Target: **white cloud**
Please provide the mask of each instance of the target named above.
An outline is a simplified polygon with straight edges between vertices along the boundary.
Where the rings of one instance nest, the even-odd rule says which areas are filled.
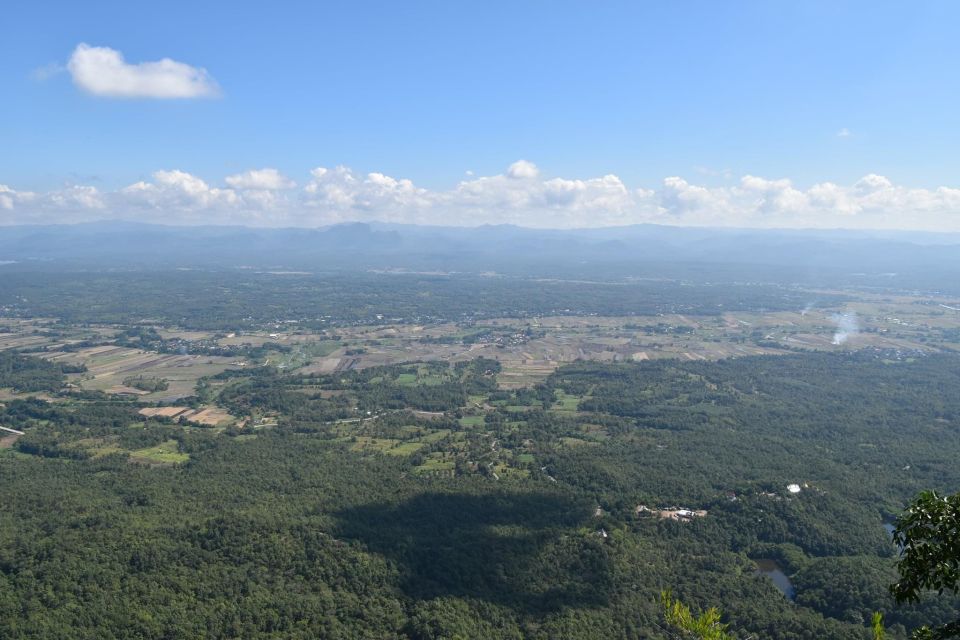
[[[229,176],[225,180],[228,185],[234,188],[241,189],[276,190],[289,189],[296,186],[295,182],[279,173],[277,169],[270,168],[255,170],[250,170],[246,172]]]
[[[676,220],[692,215],[721,215],[727,212],[726,189],[712,189],[691,184],[679,176],[672,176],[663,179],[663,188],[658,194],[662,209]]]
[[[97,210],[102,209],[106,206],[101,194],[98,189],[92,186],[76,185],[71,185],[60,190],[47,193],[46,197],[52,205],[61,208],[72,208],[72,207]]]
[[[522,159],[512,163],[508,169],[507,174],[510,178],[521,179],[531,179],[536,178],[539,174],[539,170],[536,165],[531,162]]]
[[[206,98],[219,96],[220,92],[218,85],[205,69],[192,66],[166,58],[157,61],[132,64],[126,62],[122,53],[108,47],[93,47],[81,42],[74,51],[67,65],[75,85],[84,91],[96,96],[119,98]]]
[[[868,174],[859,180],[853,185],[857,193],[865,195],[887,190],[892,189],[894,184],[886,177],[874,174]]]
[[[188,221],[196,220],[195,212],[208,215],[216,222],[226,214],[237,214],[243,211],[241,197],[233,189],[222,189],[211,187],[201,178],[180,170],[161,170],[153,174],[153,182],[141,181],[128,186],[113,194],[112,201],[119,207],[135,208],[143,212],[160,212],[175,219],[186,216]]]
[[[13,209],[14,203],[13,196],[15,192],[5,185],[0,184],[0,209],[11,210]]]
[[[839,216],[848,216],[858,214],[859,207],[855,198],[849,189],[844,188],[831,182],[824,182],[812,186],[807,192],[810,204],[814,208],[825,211],[830,211]],[[841,222],[836,226],[844,226]]]
[[[43,193],[16,190],[6,185],[0,185],[0,224],[11,224],[56,222],[66,219],[92,220],[107,217],[108,206],[102,193],[95,186],[69,185]]]
[[[347,221],[377,221],[446,225],[512,224],[534,227],[594,227],[652,222],[669,224],[711,226],[922,229],[938,231],[960,231],[960,188],[917,189],[898,185],[882,175],[869,174],[847,186],[828,181],[801,188],[788,179],[745,175],[736,183],[720,186],[699,185],[679,176],[666,177],[657,189],[629,187],[616,175],[583,178],[545,177],[530,162],[519,162],[494,175],[468,177],[448,189],[433,190],[417,186],[413,181],[376,172],[359,173],[345,166],[314,168],[301,187],[274,169],[255,169],[223,178],[227,188],[216,187],[196,175],[177,169],[156,171],[150,178],[113,191],[101,191],[92,186],[72,185],[41,193],[22,191],[0,184],[0,224],[122,218],[181,224],[245,224],[261,226],[315,226]]]
[[[836,134],[837,137],[842,138],[852,137],[852,132],[847,128],[841,128]]]
[[[329,221],[368,220],[427,222],[420,214],[433,210],[436,199],[428,190],[416,187],[409,179],[398,179],[379,173],[369,173],[365,176],[356,175],[350,168],[339,166],[333,169],[318,167],[311,171],[312,178],[303,189],[303,203],[315,214],[321,212],[329,217]]]
[[[741,187],[745,193],[755,195],[754,205],[758,210],[766,213],[777,212],[800,212],[808,205],[807,196],[793,187],[791,181],[787,179],[770,180],[748,175],[741,178]]]

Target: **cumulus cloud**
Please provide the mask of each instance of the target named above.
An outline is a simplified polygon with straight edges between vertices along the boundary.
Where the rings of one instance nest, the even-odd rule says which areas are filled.
[[[106,195],[93,186],[79,185],[71,185],[41,193],[14,189],[7,185],[0,184],[0,225],[81,221],[88,221],[112,217]]]
[[[272,168],[265,168],[257,170],[250,170],[246,172],[229,176],[225,180],[228,185],[234,188],[241,189],[274,190],[289,189],[296,186],[295,182],[283,175],[277,170]]]
[[[514,224],[523,226],[555,228],[612,226],[650,222],[666,224],[710,226],[911,229],[960,232],[960,188],[917,189],[898,185],[882,175],[869,174],[847,186],[827,181],[802,188],[788,179],[745,175],[733,184],[706,187],[679,176],[666,177],[656,189],[630,187],[617,175],[581,178],[544,177],[531,162],[518,161],[496,175],[470,176],[447,189],[434,190],[418,186],[412,180],[376,172],[361,173],[345,166],[313,168],[301,187],[275,169],[255,169],[222,178],[226,188],[179,169],[155,171],[149,178],[113,191],[101,191],[92,186],[72,185],[42,193],[15,190],[14,186],[0,185],[0,224],[121,218],[185,224],[246,224],[264,226],[315,226],[348,221],[375,221],[447,225]]]
[[[356,220],[378,220],[402,222],[429,222],[428,216],[436,204],[436,195],[425,189],[417,187],[408,179],[399,179],[375,172],[360,176],[348,167],[338,166],[332,169],[318,167],[311,171],[311,180],[304,186],[302,201],[308,210],[308,215],[324,214],[333,222]]]
[[[122,53],[108,47],[96,47],[81,43],[74,51],[67,65],[67,69],[72,77],[74,84],[82,90],[95,96],[118,98],[152,98],[161,99],[184,98],[208,98],[220,95],[220,88],[206,70],[166,58],[156,61],[133,64],[126,62]]]
[[[453,190],[434,194],[433,200],[448,220],[463,220],[462,224],[514,224],[545,227],[583,226],[585,220],[591,220],[589,226],[622,224],[639,201],[616,175],[584,179],[567,179],[563,178],[539,179],[539,171],[534,164],[524,161],[519,161],[509,166],[505,174],[478,177],[460,182]]]
[[[227,214],[237,214],[243,211],[241,198],[235,190],[212,187],[199,177],[180,170],[163,170],[154,172],[152,181],[140,181],[130,185],[113,194],[113,202],[118,208],[123,207],[135,209],[141,212],[161,212],[173,219],[187,217],[187,221],[196,220],[195,214],[200,213],[216,222]]]
[[[12,210],[14,205],[13,195],[16,193],[5,185],[0,184],[0,209]]]
[[[540,171],[534,163],[522,159],[511,164],[507,171],[507,175],[511,178],[520,179],[532,179],[537,177]]]

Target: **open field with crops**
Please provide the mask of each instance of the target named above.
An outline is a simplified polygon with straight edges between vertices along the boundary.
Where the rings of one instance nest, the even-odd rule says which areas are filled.
[[[843,305],[819,306],[817,296],[828,298],[841,292],[826,291],[813,293],[807,306],[791,311],[735,311],[713,315],[670,314],[626,316],[557,316],[526,318],[496,318],[480,322],[349,326],[322,331],[304,329],[295,324],[274,324],[261,331],[217,333],[158,326],[154,328],[162,338],[181,346],[163,353],[116,344],[120,329],[115,326],[66,327],[53,319],[0,318],[0,348],[37,354],[54,362],[85,367],[87,371],[69,375],[72,383],[83,389],[135,395],[148,402],[171,402],[194,393],[198,379],[243,366],[270,365],[282,370],[323,375],[412,361],[461,361],[484,356],[501,362],[500,387],[507,389],[523,388],[543,380],[561,365],[579,360],[606,362],[642,361],[669,358],[693,361],[810,350],[840,350],[872,347],[902,351],[960,349],[960,305],[948,298],[843,291]],[[167,390],[147,391],[130,387],[124,381],[136,376],[167,381]],[[232,349],[241,356],[218,355]]]
[[[285,355],[287,368],[313,374],[327,374],[417,360],[463,360],[482,356],[500,361],[504,369],[499,378],[502,388],[524,387],[544,379],[560,365],[579,360],[614,362],[677,358],[690,361],[793,352],[799,350],[832,350],[871,347],[906,351],[960,348],[960,310],[951,307],[950,300],[905,296],[859,294],[841,307],[818,307],[815,299],[806,308],[789,311],[732,312],[711,316],[672,314],[621,317],[573,316],[492,319],[481,323],[353,327],[337,329],[335,341],[325,334],[291,331],[268,335],[233,336],[229,343],[259,345],[270,339],[290,347],[295,355]],[[328,351],[320,355],[309,355],[310,344],[324,344]],[[839,323],[851,324],[838,339]]]
[[[85,366],[86,372],[72,375],[72,382],[84,389],[104,391],[108,393],[122,393],[141,396],[143,400],[165,402],[193,394],[198,379],[219,373],[232,366],[233,359],[213,356],[161,354],[123,347],[106,345],[70,352],[44,352],[44,357],[52,361]],[[168,389],[149,393],[125,385],[123,381],[133,376],[140,376],[166,380],[169,385]]]

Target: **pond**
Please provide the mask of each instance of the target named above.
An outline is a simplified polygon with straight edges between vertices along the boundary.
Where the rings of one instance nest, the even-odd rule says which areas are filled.
[[[883,527],[889,537],[893,540],[893,535],[896,527],[894,523],[883,522]],[[901,552],[903,549],[901,546],[897,545],[897,547]]]
[[[795,590],[789,578],[775,560],[769,559],[759,559],[754,561],[756,562],[758,573],[770,577],[774,584],[791,602],[795,596]]]

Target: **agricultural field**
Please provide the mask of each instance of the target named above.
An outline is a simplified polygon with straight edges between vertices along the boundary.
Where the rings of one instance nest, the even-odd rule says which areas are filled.
[[[179,347],[163,353],[120,345],[120,327],[110,326],[65,327],[52,319],[0,319],[0,348],[36,353],[54,362],[86,367],[86,372],[70,375],[70,382],[83,389],[138,396],[144,401],[169,403],[193,394],[198,380],[244,366],[266,365],[303,374],[326,375],[414,361],[461,361],[481,357],[498,361],[502,368],[497,381],[502,389],[521,389],[543,381],[560,366],[580,360],[603,362],[647,361],[668,358],[695,361],[818,350],[831,351],[867,348],[890,349],[904,352],[960,349],[960,311],[951,299],[848,291],[814,292],[811,303],[794,311],[737,311],[714,315],[661,314],[650,316],[561,316],[489,319],[481,322],[350,326],[318,331],[280,322],[260,331],[217,333],[157,326],[156,333],[167,344]],[[165,390],[145,391],[123,383],[132,375],[165,380],[169,386]],[[845,301],[841,307],[818,307],[816,296],[828,299],[842,293]],[[409,379],[406,384],[430,384],[429,380]],[[242,355],[215,355],[233,349]]]
[[[498,378],[502,389],[524,388],[542,381],[562,364],[583,360],[606,362],[640,361],[673,358],[690,361],[788,353],[803,350],[845,350],[869,347],[904,351],[960,348],[960,311],[951,307],[947,299],[887,295],[881,296],[845,291],[849,302],[835,308],[817,307],[816,302],[795,311],[730,312],[715,316],[669,314],[621,317],[587,316],[561,316],[523,319],[504,318],[464,324],[398,325],[339,328],[332,340],[329,333],[312,334],[298,329],[269,334],[230,337],[229,344],[261,345],[271,340],[291,346],[291,353],[267,357],[265,363],[310,374],[328,374],[413,361],[457,361],[481,357],[498,360],[504,368]],[[848,325],[838,340],[839,323]],[[838,292],[822,292],[824,297]]]
[[[219,427],[228,426],[236,422],[236,418],[221,408],[214,406],[206,406],[196,409],[184,406],[163,406],[159,407],[145,407],[139,410],[139,414],[149,418],[156,417],[211,427]]]
[[[57,349],[86,342],[97,342],[112,339],[117,332],[115,328],[107,326],[87,326],[77,327],[64,324],[53,318],[12,318],[0,317],[0,350],[13,350],[33,352]]]
[[[82,389],[101,391],[108,393],[135,395],[148,402],[169,402],[193,394],[198,380],[238,366],[233,359],[215,356],[184,355],[164,354],[110,345],[105,345],[68,352],[45,352],[42,357],[54,362],[85,366],[87,372],[71,375],[70,381]],[[148,392],[125,385],[124,381],[132,376],[140,376],[165,380],[169,385],[167,389],[153,392]]]

